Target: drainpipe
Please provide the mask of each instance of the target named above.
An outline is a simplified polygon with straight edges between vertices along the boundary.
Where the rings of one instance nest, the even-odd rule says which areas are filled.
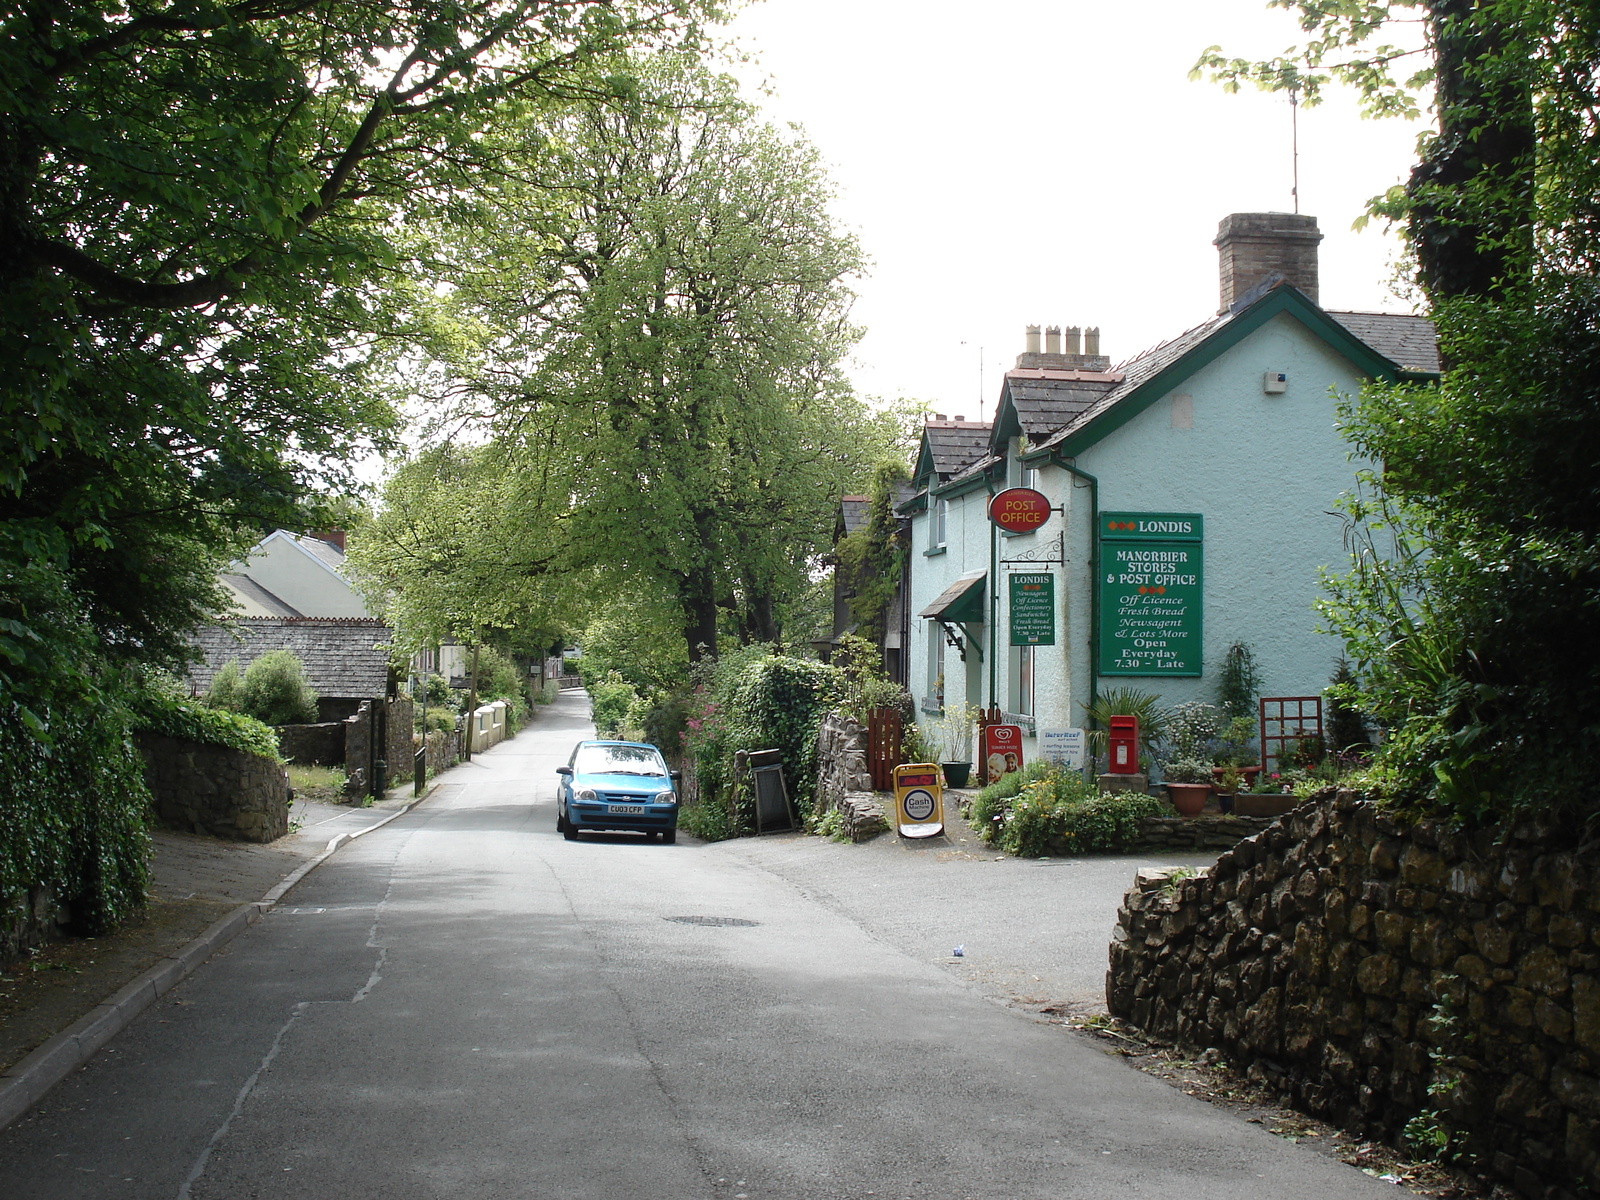
[[[988,633],[989,637],[989,708],[998,710],[997,695],[997,673],[996,646],[998,615],[998,529],[989,517],[988,506],[986,502],[984,518],[991,532],[991,549],[988,579],[991,602]],[[990,501],[996,493],[991,482],[988,491]]]
[[[1057,464],[1074,476],[1088,483],[1091,496],[1090,594],[1089,677],[1089,707],[1097,701],[1098,676],[1097,669],[1098,638],[1100,626],[1098,570],[1100,537],[1098,482],[1096,477],[1079,469],[1071,462],[1064,459],[1056,459]]]

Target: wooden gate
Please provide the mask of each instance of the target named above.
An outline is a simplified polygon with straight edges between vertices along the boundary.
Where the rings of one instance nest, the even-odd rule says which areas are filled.
[[[868,766],[874,791],[889,791],[893,789],[893,769],[902,762],[902,718],[897,710],[888,708],[872,709],[868,715]]]

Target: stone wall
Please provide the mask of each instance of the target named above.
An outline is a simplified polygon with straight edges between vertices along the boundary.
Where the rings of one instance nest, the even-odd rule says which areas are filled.
[[[146,763],[145,778],[152,794],[155,816],[165,827],[235,840],[269,842],[287,833],[290,801],[286,768],[274,759],[244,751],[158,735],[140,734],[136,740]]]
[[[427,777],[432,778],[460,761],[461,735],[459,729],[447,732],[439,731],[430,731],[425,735],[427,752]],[[422,735],[413,734],[413,753],[422,739]]]
[[[343,766],[345,762],[345,734],[342,722],[276,726],[280,753],[286,760],[299,765]]]
[[[1432,821],[1405,828],[1351,792],[1311,802],[1222,855],[1207,874],[1174,882],[1148,871],[1124,899],[1112,945],[1106,997],[1111,1013],[1154,1035],[1193,1049],[1215,1047],[1273,1081],[1299,1105],[1364,1135],[1398,1139],[1413,1117],[1446,1131],[1479,1168],[1529,1196],[1563,1200],[1600,1189],[1600,845],[1533,828],[1466,834]]]
[[[1258,833],[1272,825],[1276,818],[1203,815],[1198,817],[1149,817],[1142,823],[1138,840],[1130,847],[1130,851],[1167,851],[1213,849],[1229,849],[1245,838]]]
[[[868,732],[867,727],[838,709],[825,714],[820,727],[817,746],[818,775],[815,808],[818,817],[832,809],[840,812],[847,833],[853,842],[864,842],[889,828],[882,807],[874,790],[868,763]]]
[[[823,717],[819,730],[817,744],[818,777],[814,805],[818,815],[838,807],[846,794],[874,791],[868,763],[868,735],[866,726],[839,710],[831,710]]]
[[[341,723],[344,733],[344,762],[347,780],[345,791],[352,799],[370,793],[374,730],[378,715],[386,714],[387,737],[379,752],[386,762],[385,788],[410,779],[413,771],[413,704],[407,697],[373,701],[363,701],[356,713]]]

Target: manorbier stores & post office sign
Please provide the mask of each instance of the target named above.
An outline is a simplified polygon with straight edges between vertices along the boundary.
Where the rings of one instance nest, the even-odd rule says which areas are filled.
[[[1203,553],[1203,519],[1200,514],[1173,513],[1102,512],[1100,516],[1098,575],[1100,621],[1099,672],[1102,676],[1199,676],[1202,672]]]

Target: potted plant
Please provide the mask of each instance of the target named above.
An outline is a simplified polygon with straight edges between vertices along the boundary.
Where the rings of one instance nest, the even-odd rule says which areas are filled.
[[[938,751],[938,760],[944,773],[946,784],[953,789],[967,786],[972,763],[971,749],[978,712],[975,706],[963,703],[946,704],[938,719],[933,723],[929,732],[929,743]]]
[[[1217,769],[1217,776],[1214,784],[1217,794],[1219,809],[1224,814],[1233,813],[1236,795],[1248,788],[1249,784],[1243,770],[1237,765],[1229,764]]]
[[[1218,734],[1212,756],[1214,767],[1214,781],[1220,785],[1224,772],[1230,768],[1236,768],[1243,777],[1246,786],[1252,784],[1262,769],[1253,743],[1257,732],[1256,722],[1247,716],[1234,716]],[[1233,788],[1230,793],[1241,789]]]
[[[1211,763],[1197,758],[1174,758],[1162,764],[1162,778],[1173,806],[1182,816],[1190,817],[1199,815],[1212,790]]]
[[[1241,816],[1281,816],[1299,805],[1298,799],[1291,793],[1285,792],[1282,777],[1276,774],[1270,775],[1263,772],[1249,791],[1236,794],[1234,801],[1234,814]]]

